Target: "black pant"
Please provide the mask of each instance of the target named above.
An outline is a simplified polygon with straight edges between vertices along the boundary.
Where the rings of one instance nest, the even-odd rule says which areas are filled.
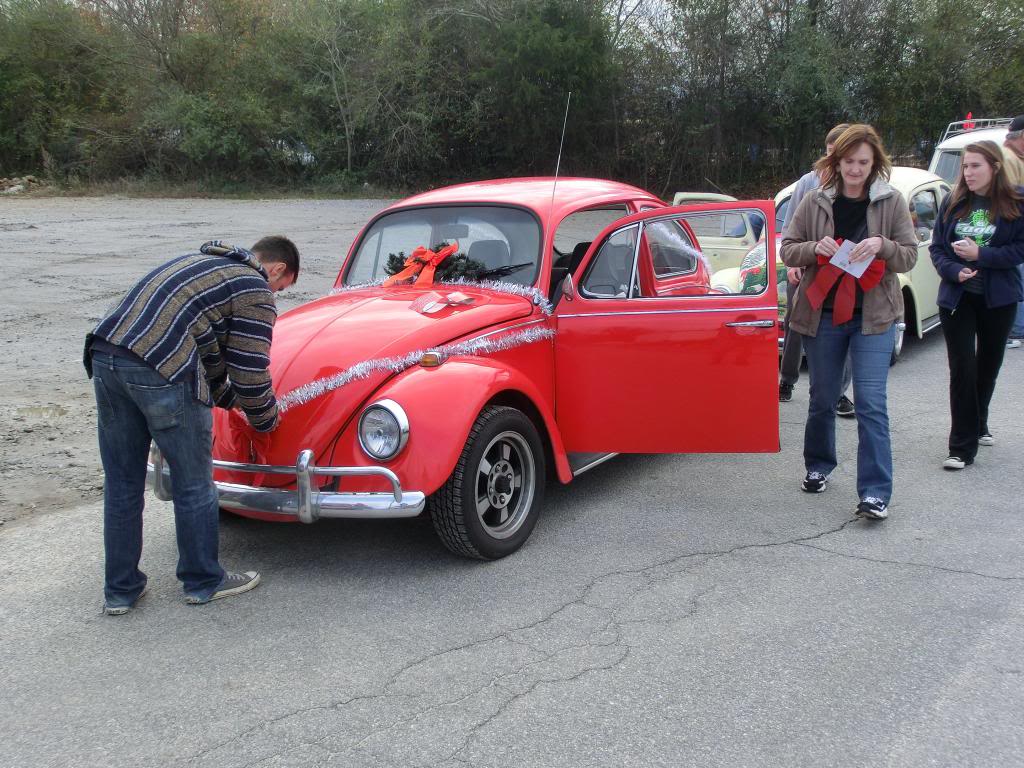
[[[794,295],[797,286],[787,280],[786,290],[787,294],[787,309],[784,321],[784,336],[783,349],[780,362],[780,382],[792,386],[797,382],[802,358],[802,335],[791,330],[789,321],[794,303]]]
[[[950,372],[950,400],[952,423],[949,439],[949,454],[970,461],[976,456],[979,436],[988,432],[989,406],[1005,351],[1005,345],[1016,314],[1016,304],[988,309],[983,295],[970,293],[965,290],[955,311],[940,307],[940,319],[947,347]]]

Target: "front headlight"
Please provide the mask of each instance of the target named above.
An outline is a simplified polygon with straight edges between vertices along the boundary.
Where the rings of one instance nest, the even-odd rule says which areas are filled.
[[[360,417],[358,428],[360,445],[369,456],[375,459],[385,461],[391,459],[403,449],[409,437],[409,421],[403,409],[393,400],[381,400],[369,406]]]

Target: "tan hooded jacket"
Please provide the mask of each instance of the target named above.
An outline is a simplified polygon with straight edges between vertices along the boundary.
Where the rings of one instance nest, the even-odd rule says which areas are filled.
[[[881,281],[875,288],[864,293],[861,311],[863,333],[867,335],[882,333],[902,315],[904,307],[897,273],[909,272],[917,262],[918,242],[907,203],[899,191],[883,180],[875,180],[870,189],[866,218],[868,237],[878,236],[882,238],[882,246],[877,257],[885,263],[885,272]],[[804,335],[814,337],[817,332],[822,310],[813,308],[805,295],[807,288],[816,279],[819,269],[815,248],[819,240],[827,236],[834,237],[834,225],[832,205],[837,193],[835,187],[817,189],[803,198],[789,225],[782,233],[781,259],[788,267],[804,267],[804,272],[794,296],[793,304],[788,308],[790,327]]]
[[[1010,183],[1015,186],[1024,186],[1024,161],[1018,156],[1013,148],[1002,144],[1002,153],[1004,157],[1004,163],[1007,177]]]

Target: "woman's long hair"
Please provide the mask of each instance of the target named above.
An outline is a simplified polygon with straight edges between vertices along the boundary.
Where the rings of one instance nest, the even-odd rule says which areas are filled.
[[[862,143],[868,144],[873,154],[873,162],[871,171],[865,183],[865,193],[869,190],[876,179],[881,178],[887,181],[891,173],[892,163],[877,133],[869,124],[852,124],[837,139],[832,153],[822,157],[816,162],[814,167],[821,181],[822,188],[832,187],[841,190],[841,174],[839,169],[840,161],[846,156],[857,150]]]
[[[991,140],[984,140],[966,145],[964,149],[964,158],[968,152],[981,155],[992,170],[993,175],[987,196],[990,200],[990,208],[994,219],[1015,220],[1021,216],[1021,204],[1024,200],[1009,181],[1005,168],[1004,158],[1000,146]],[[945,220],[958,217],[964,210],[969,208],[974,195],[965,183],[963,162],[962,161],[959,175],[946,207]]]

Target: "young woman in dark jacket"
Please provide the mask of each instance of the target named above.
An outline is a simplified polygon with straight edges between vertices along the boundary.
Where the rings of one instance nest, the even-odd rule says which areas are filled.
[[[941,206],[930,249],[931,258],[942,280],[938,295],[939,313],[947,348],[950,371],[950,399],[952,422],[948,446],[949,455],[942,467],[957,471],[973,463],[979,446],[995,444],[988,425],[989,406],[1011,328],[1022,293],[1020,266],[1024,261],[1024,193],[1010,185],[999,146],[988,140],[967,145],[957,185]]]

